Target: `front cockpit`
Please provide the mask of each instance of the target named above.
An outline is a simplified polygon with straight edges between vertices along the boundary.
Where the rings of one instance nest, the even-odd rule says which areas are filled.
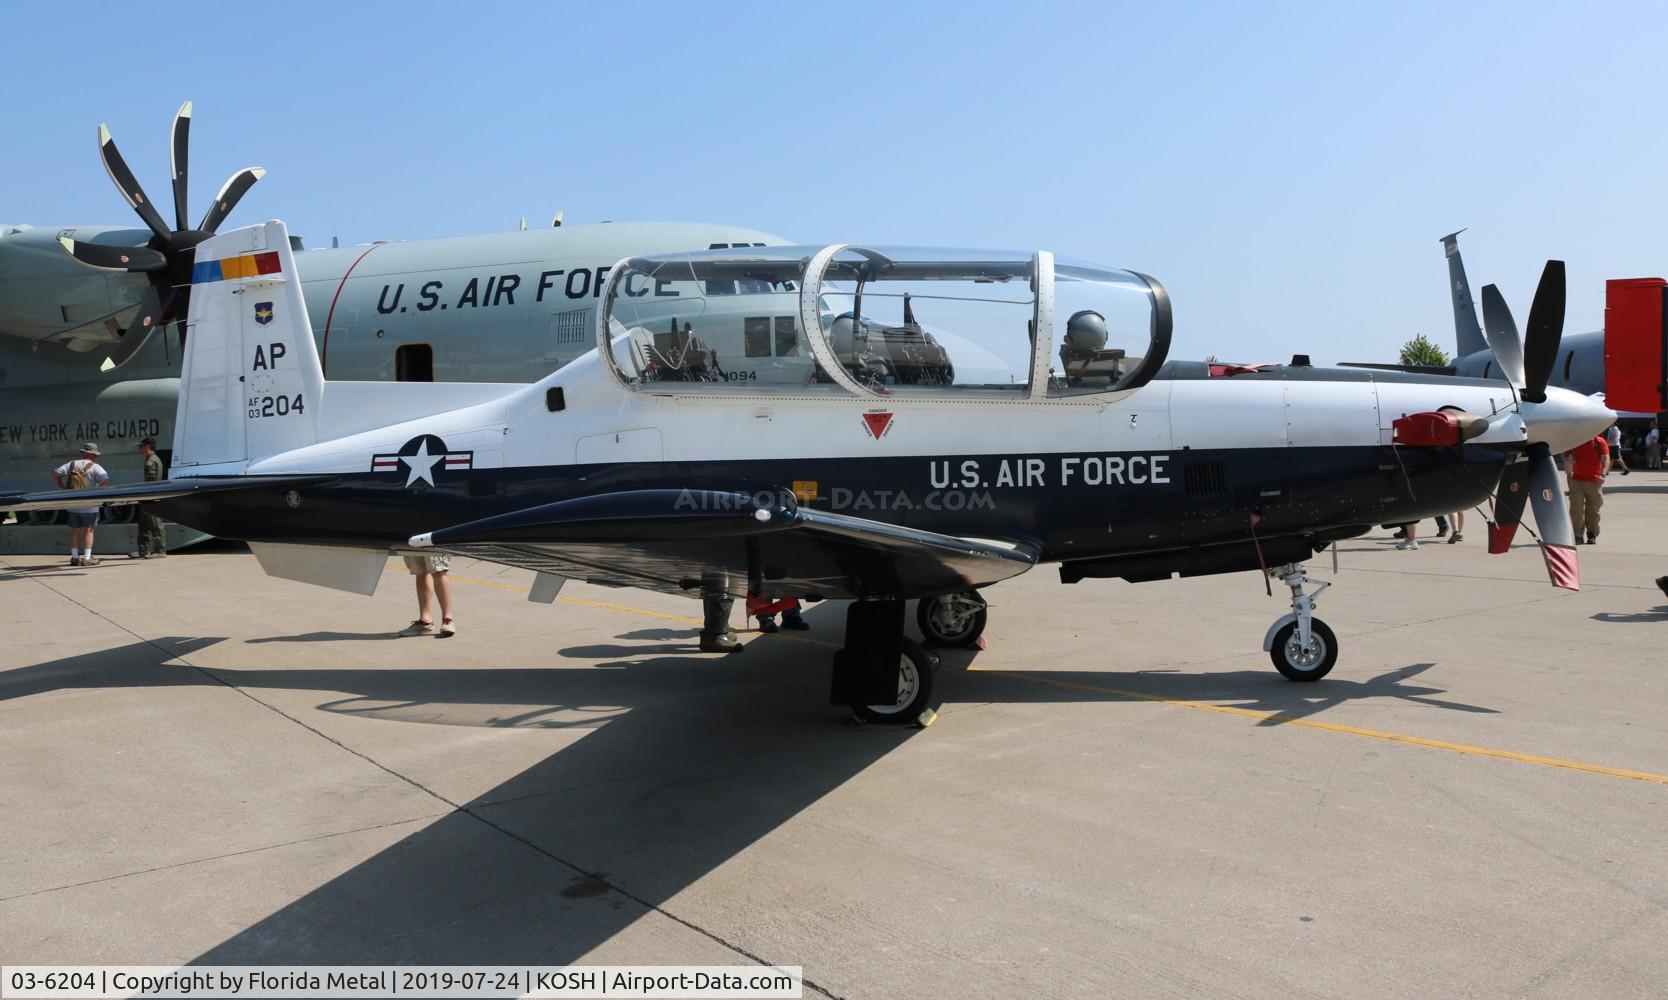
[[[621,384],[636,391],[752,395],[822,394],[867,397],[940,397],[1037,400],[1132,390],[1150,379],[1164,360],[1171,328],[1168,299],[1159,283],[1140,274],[1055,258],[1052,253],[837,246],[822,247],[741,247],[627,259],[611,272],[597,333],[606,366]]]

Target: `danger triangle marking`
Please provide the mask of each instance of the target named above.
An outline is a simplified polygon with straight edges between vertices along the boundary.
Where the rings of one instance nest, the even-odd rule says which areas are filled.
[[[889,430],[893,415],[891,412],[869,412],[862,415],[870,435],[877,440],[883,436]]]

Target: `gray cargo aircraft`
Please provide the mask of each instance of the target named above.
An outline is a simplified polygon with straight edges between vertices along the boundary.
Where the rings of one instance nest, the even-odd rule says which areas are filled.
[[[177,112],[171,135],[174,224],[166,223],[125,164],[108,129],[100,125],[100,156],[123,197],[145,222],[146,227],[0,225],[0,490],[38,489],[49,483],[48,471],[87,439],[101,443],[105,467],[118,479],[138,477],[137,440],[151,434],[166,446],[172,440],[181,356],[179,338],[156,333],[173,321],[183,328],[197,245],[217,228],[265,171],[257,166],[240,171],[223,186],[206,215],[192,228],[186,217],[191,102]],[[330,379],[406,381],[524,382],[534,380],[592,348],[595,306],[612,262],[631,256],[694,249],[783,244],[781,237],[738,226],[678,223],[616,223],[560,227],[411,242],[391,242],[299,252],[296,263],[321,360]]]
[[[1653,416],[1668,405],[1668,372],[1660,379],[1639,377],[1641,368],[1657,373],[1668,355],[1668,327],[1664,327],[1660,279],[1623,279],[1607,282],[1607,328],[1563,337],[1547,384],[1589,396],[1598,395],[1625,416]],[[1462,229],[1441,238],[1448,267],[1455,327],[1455,356],[1448,366],[1413,366],[1383,363],[1344,363],[1348,366],[1489,379],[1509,378],[1523,360],[1512,355],[1517,336],[1502,295],[1493,283],[1482,289],[1483,321],[1481,326],[1457,241]],[[1617,371],[1615,363],[1607,369],[1607,354],[1628,371]]]

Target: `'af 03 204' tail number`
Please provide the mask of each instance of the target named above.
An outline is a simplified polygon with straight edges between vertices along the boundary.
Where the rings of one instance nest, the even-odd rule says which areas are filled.
[[[249,397],[246,417],[250,420],[286,416],[292,413],[298,414],[305,413],[303,394],[297,393],[292,396],[283,394]]]

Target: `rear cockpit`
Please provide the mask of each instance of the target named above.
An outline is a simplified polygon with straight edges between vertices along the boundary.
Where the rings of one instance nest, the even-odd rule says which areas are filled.
[[[1056,259],[1051,253],[836,246],[826,247],[739,247],[629,259],[613,270],[605,295],[598,333],[607,367],[622,384],[634,390],[686,393],[726,393],[1032,400],[1129,390],[1147,382],[1162,362],[1169,342],[1170,316],[1167,296],[1157,282],[1136,273]]]

